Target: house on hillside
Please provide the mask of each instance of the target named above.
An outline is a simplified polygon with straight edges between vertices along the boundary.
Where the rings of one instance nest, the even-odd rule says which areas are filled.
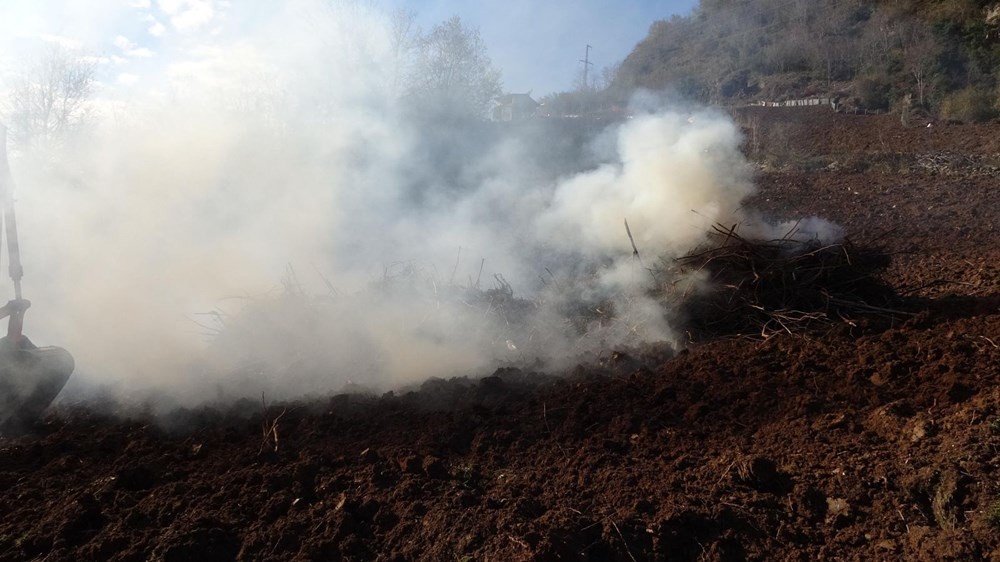
[[[531,98],[530,92],[522,94],[506,94],[494,100],[494,105],[491,111],[491,120],[495,122],[509,122],[522,120],[534,116],[536,110],[540,104]]]

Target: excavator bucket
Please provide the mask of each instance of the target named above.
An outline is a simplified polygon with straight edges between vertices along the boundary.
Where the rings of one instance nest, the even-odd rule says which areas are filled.
[[[0,308],[0,318],[9,317],[7,336],[0,339],[0,429],[22,426],[36,420],[62,390],[74,370],[74,360],[66,350],[56,347],[37,347],[22,333],[24,314],[32,304],[21,296],[21,282],[23,275],[20,257],[13,197],[13,179],[9,166],[6,147],[6,128],[0,124],[0,221],[3,225],[8,253],[8,267],[14,290],[15,298]]]
[[[60,392],[67,382],[74,369],[74,359],[66,350],[59,347],[35,347],[22,336],[21,344],[16,346],[4,338],[0,340],[0,427],[20,426],[31,422],[38,418]]]

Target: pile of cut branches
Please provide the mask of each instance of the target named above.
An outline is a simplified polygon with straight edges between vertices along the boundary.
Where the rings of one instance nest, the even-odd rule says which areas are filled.
[[[853,324],[861,317],[892,317],[903,314],[890,308],[895,300],[895,293],[879,276],[889,264],[888,256],[877,248],[857,247],[849,241],[823,245],[819,241],[795,239],[791,233],[778,240],[750,240],[738,235],[736,226],[729,228],[717,226],[711,231],[709,245],[676,260],[680,270],[686,272],[700,272],[708,282],[708,288],[691,291],[685,296],[681,307],[692,332],[692,337],[725,334],[758,334],[766,338],[779,332],[796,333],[816,324],[841,321]]]

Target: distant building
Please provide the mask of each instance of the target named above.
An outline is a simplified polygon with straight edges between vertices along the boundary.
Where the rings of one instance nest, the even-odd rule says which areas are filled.
[[[496,122],[505,122],[516,121],[528,118],[534,116],[536,110],[540,104],[531,98],[530,92],[522,94],[507,94],[497,98],[494,102],[494,106],[491,111],[491,119]]]

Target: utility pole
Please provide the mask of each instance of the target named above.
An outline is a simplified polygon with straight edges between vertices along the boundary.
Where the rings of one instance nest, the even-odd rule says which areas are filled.
[[[589,68],[594,64],[589,61],[589,53],[592,48],[592,45],[586,44],[585,58],[578,61],[584,63],[583,78],[583,89],[589,89],[589,82],[588,80]]]

